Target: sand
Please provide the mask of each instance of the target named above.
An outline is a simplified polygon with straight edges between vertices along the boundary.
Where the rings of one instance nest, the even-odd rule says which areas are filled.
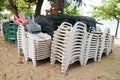
[[[38,63],[38,65],[35,69],[33,66],[31,61],[27,62],[25,61],[24,56],[18,56],[17,51],[17,45],[13,44],[10,44],[6,43],[0,33],[0,80],[120,80],[120,39],[115,39],[115,44],[113,49],[113,53],[109,54],[111,55],[107,57],[103,57],[101,61],[99,62],[94,63],[93,61],[89,61],[87,65],[82,68],[80,66],[79,62],[73,63],[75,64],[70,65],[68,70],[65,74],[61,74],[60,71],[60,64],[58,61],[55,65],[51,65],[49,59],[47,59],[40,61],[36,62]]]

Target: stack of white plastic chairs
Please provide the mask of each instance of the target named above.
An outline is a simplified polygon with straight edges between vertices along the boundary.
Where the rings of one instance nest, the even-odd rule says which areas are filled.
[[[34,68],[36,65],[37,67],[37,60],[40,60],[45,59],[49,57],[50,57],[51,42],[51,36],[47,34],[43,33],[32,34],[32,33],[27,32],[26,35],[27,39],[26,37],[27,41],[27,47],[26,45],[27,51],[26,51],[29,59],[30,58],[32,60]]]
[[[108,56],[112,50],[114,43],[114,36],[110,35],[109,38],[109,45]]]
[[[108,54],[109,47],[109,43],[110,29],[109,28],[106,28],[101,36],[101,39],[99,47],[98,57],[98,61],[101,60],[103,54],[104,52],[107,56]]]
[[[26,46],[26,37],[25,30],[24,26],[20,25],[19,25],[17,33],[17,42],[18,46],[17,44],[18,48],[18,55],[22,55],[20,54],[23,53],[25,57],[26,62],[28,58],[27,59]]]
[[[4,38],[3,29],[3,20],[1,18],[0,24],[0,28],[1,34]]]
[[[86,29],[86,25],[80,22],[77,22],[73,27],[72,29],[72,25],[66,22],[65,22],[61,24],[55,33],[53,37],[51,52],[51,64],[54,64],[56,60],[60,62],[61,62],[61,71],[62,73],[66,72],[69,65],[77,61],[79,61],[81,65],[82,66],[83,66],[84,54],[86,42],[87,36]]]
[[[92,33],[88,33],[87,37],[88,35],[88,38],[87,39],[85,52],[84,57],[84,65],[86,65],[87,61],[92,58],[93,58],[95,63],[97,60],[97,55],[99,44],[99,35]]]
[[[21,53],[24,54],[25,60],[28,61],[28,59],[31,59],[33,63],[34,66],[37,66],[37,60],[40,60],[50,57],[50,55],[51,51],[50,53],[51,45],[51,36],[45,33],[39,32],[41,33],[33,34],[25,30],[24,26],[20,25],[19,24],[17,35],[18,52],[19,55],[21,55]]]
[[[98,61],[100,61],[102,57],[102,56],[104,52],[107,56],[109,52],[109,42],[110,30],[111,29],[107,28],[103,31],[105,32],[96,31],[92,33],[100,35],[99,36],[99,43],[98,56]]]

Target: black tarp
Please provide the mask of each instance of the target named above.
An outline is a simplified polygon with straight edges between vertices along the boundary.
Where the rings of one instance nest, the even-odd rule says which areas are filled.
[[[78,21],[80,21],[86,24],[87,26],[87,31],[90,32],[91,32],[91,28],[96,28],[96,20],[94,18],[86,16],[77,16],[73,17],[73,16],[59,15],[55,15],[45,16],[42,15],[38,16],[35,20],[35,22],[39,24],[40,26],[41,24],[42,32],[47,33],[52,36],[54,31],[57,30],[58,26],[61,25],[62,22],[68,22],[72,24],[73,25]]]

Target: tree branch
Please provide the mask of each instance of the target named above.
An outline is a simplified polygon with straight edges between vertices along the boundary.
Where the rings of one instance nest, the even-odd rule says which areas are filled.
[[[19,17],[18,15],[18,11],[17,7],[14,3],[13,0],[8,0],[11,7],[14,13]]]

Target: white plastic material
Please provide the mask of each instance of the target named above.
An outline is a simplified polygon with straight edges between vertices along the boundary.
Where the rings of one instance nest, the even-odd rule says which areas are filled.
[[[99,36],[96,34],[92,33],[88,33],[88,36],[86,44],[86,50],[84,56],[84,65],[86,65],[88,60],[89,59],[93,58],[95,63],[97,60],[97,55],[99,44]]]
[[[25,57],[26,62],[28,59],[26,51],[26,42],[27,44],[26,39],[26,35],[24,26],[20,25],[19,24],[17,33],[17,37],[18,51],[18,55],[22,55],[20,54],[23,53]],[[21,51],[22,51],[22,52],[21,53]]]
[[[99,35],[99,40],[100,38],[99,43],[98,56],[98,61],[100,61],[102,57],[104,51],[107,56],[109,53],[109,43],[110,29],[108,28],[106,28],[103,33],[101,32],[97,33],[99,32],[94,32],[94,33]]]
[[[114,36],[110,35],[109,38],[109,48],[107,56],[108,55],[109,55],[112,50],[114,43]]]
[[[4,39],[3,27],[3,20],[1,20],[0,29],[1,27],[1,34],[3,37]]]
[[[18,53],[20,56],[21,52],[21,50],[24,55],[26,61],[28,61],[29,57],[32,61],[34,66],[37,66],[37,60],[40,60],[50,57],[51,42],[51,36],[47,34],[43,33],[31,34],[33,33],[26,32],[24,26],[19,25],[17,34],[18,48]]]
[[[45,59],[49,57],[50,57],[50,53],[51,43],[51,36],[47,34],[42,33],[34,34],[27,32],[26,31],[27,41],[27,50],[28,58],[30,58],[32,60],[34,68],[36,65],[37,67],[37,60],[40,60]]]
[[[54,33],[53,38],[51,52],[51,64],[54,64],[56,60],[62,63],[61,66],[61,72],[64,73],[66,72],[69,65],[77,61],[80,61],[81,66],[83,66],[84,54],[85,47],[87,35],[86,32],[86,25],[80,22],[77,22],[73,27],[72,29],[72,26],[68,23],[65,22],[60,25],[62,26],[59,26],[58,30],[54,32],[55,34]]]

